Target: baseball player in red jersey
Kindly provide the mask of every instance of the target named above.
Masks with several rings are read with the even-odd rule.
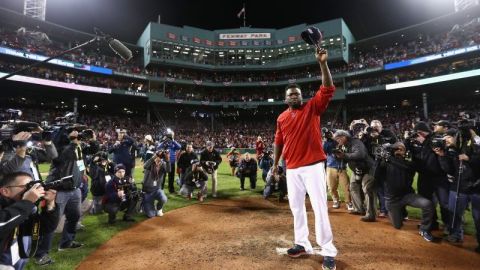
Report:
[[[333,237],[328,214],[325,166],[326,155],[323,150],[322,145],[320,122],[320,116],[326,109],[334,93],[335,89],[327,63],[328,55],[326,49],[317,49],[315,56],[320,65],[322,76],[322,85],[313,98],[303,104],[301,91],[298,85],[294,84],[287,86],[285,101],[290,107],[278,116],[275,137],[273,174],[277,171],[279,159],[282,154],[286,162],[287,172],[286,170],[289,205],[294,217],[294,230],[295,246],[287,251],[289,256],[294,257],[313,253],[313,249],[308,237],[309,233],[305,203],[305,197],[307,192],[315,215],[315,228],[316,240],[321,249],[320,254],[324,257],[322,269],[336,269],[334,257],[338,254],[333,242]]]

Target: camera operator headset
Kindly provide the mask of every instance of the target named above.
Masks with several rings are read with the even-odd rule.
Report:
[[[462,126],[463,122],[459,122],[459,130],[451,129],[446,132],[445,137],[445,148],[435,147],[433,150],[438,157],[441,167],[445,172],[454,177],[450,177],[453,181],[450,186],[450,190],[449,209],[452,214],[452,219],[449,225],[449,235],[446,240],[452,243],[457,243],[463,241],[463,229],[462,218],[465,210],[471,203],[471,210],[475,226],[478,246],[475,251],[480,252],[480,155],[480,146],[476,145],[467,126]]]
[[[23,269],[29,257],[36,253],[38,237],[54,231],[58,223],[59,217],[59,211],[55,204],[56,191],[52,189],[47,189],[40,183],[33,184],[31,175],[24,172],[17,172],[5,175],[0,180],[0,267],[13,267],[11,269]]]

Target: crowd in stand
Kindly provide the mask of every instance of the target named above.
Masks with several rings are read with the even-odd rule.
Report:
[[[333,74],[356,71],[368,68],[382,67],[384,64],[447,51],[452,49],[465,47],[480,44],[480,25],[479,18],[468,19],[462,24],[452,25],[451,29],[438,33],[421,33],[414,37],[405,37],[405,42],[398,42],[393,45],[381,47],[381,44],[371,49],[364,50],[356,47],[352,52],[352,58],[348,64],[331,68]],[[316,77],[318,75],[308,67],[285,71],[278,71],[266,74],[214,73],[181,70],[163,69],[155,67],[142,68],[138,57],[132,62],[126,62],[97,48],[84,48],[63,56],[67,60],[109,68],[119,71],[136,74],[142,74],[168,78],[199,80],[211,82],[263,82],[263,83],[295,79]],[[57,40],[41,39],[27,31],[14,31],[10,29],[0,28],[0,33],[3,39],[0,45],[41,55],[51,56],[71,47],[78,42],[65,43]]]
[[[89,73],[82,74],[78,72],[67,72],[62,70],[43,67],[34,67],[20,74],[27,76],[68,83],[110,88],[115,89],[127,90],[139,92],[146,92],[148,88],[146,82],[131,81],[125,78],[118,79],[120,78],[103,77]],[[0,72],[10,73],[21,69],[26,66],[0,60]]]
[[[176,119],[171,115],[165,115],[161,121],[157,121],[147,124],[144,117],[134,116],[127,117],[123,116],[105,115],[90,112],[81,114],[76,121],[86,125],[98,132],[97,139],[100,143],[106,145],[114,143],[118,127],[129,131],[129,135],[141,144],[145,136],[150,135],[157,140],[161,140],[166,127],[175,131],[177,140],[192,143],[195,149],[201,149],[206,141],[213,141],[218,148],[228,148],[232,147],[243,148],[254,148],[257,136],[261,136],[268,148],[272,146],[275,121],[257,117],[252,112],[250,116],[236,117],[232,116],[216,117],[212,128],[210,118],[186,117]],[[416,107],[408,105],[404,106],[389,106],[380,105],[376,106],[351,107],[348,111],[348,117],[345,124],[338,118],[332,126],[332,117],[322,117],[323,126],[336,129],[348,129],[348,123],[356,119],[371,119],[375,118],[381,121],[383,125],[401,138],[406,131],[411,130],[413,124],[424,119],[422,111]],[[478,104],[466,102],[462,104],[432,105],[429,111],[431,121],[446,120],[454,122],[459,112],[463,111],[476,112],[480,111]],[[47,121],[51,124],[55,123],[55,118],[65,115],[63,111],[58,109],[30,109],[23,109],[24,118],[36,122]],[[260,119],[255,121],[251,119]]]
[[[454,60],[450,62],[441,63],[437,65],[401,71],[389,72],[380,76],[358,77],[351,79],[346,82],[346,89],[352,89],[380,85],[390,84],[414,80],[455,73],[480,68],[480,57],[473,57],[473,58],[462,60]]]
[[[18,30],[0,28],[0,34],[2,38],[1,46],[9,47],[15,49],[24,51],[29,53],[50,56],[56,55],[81,43],[86,41],[80,41],[64,42],[55,39],[53,40],[44,35],[39,36],[36,31]],[[105,50],[101,50],[101,53],[99,47],[93,45],[91,46],[82,48],[69,53],[62,56],[61,59],[68,60],[85,64],[114,69],[114,70],[124,72],[136,74],[144,73],[138,58],[137,58],[128,63]]]
[[[208,89],[200,87],[195,87],[169,84],[165,91],[165,96],[171,99],[176,99],[196,101],[223,102],[240,102],[261,101],[266,102],[269,98],[279,102],[285,98],[283,88],[263,88],[225,89],[216,90],[214,89]],[[313,90],[305,92],[305,97],[311,97],[315,91]]]

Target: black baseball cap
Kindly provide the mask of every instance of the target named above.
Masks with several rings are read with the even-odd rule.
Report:
[[[421,121],[417,123],[416,123],[414,127],[414,131],[422,131],[430,133],[431,131],[431,130],[427,124],[425,122]]]
[[[439,120],[438,122],[434,122],[434,125],[436,125],[450,128],[451,126],[450,122],[446,120]]]

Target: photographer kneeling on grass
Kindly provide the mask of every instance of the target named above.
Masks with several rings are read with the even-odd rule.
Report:
[[[399,142],[392,145],[388,144],[383,146],[384,149],[379,157],[381,159],[378,167],[376,173],[381,174],[384,178],[375,178],[383,181],[385,199],[386,201],[386,208],[392,224],[396,229],[400,229],[403,224],[405,206],[410,206],[422,209],[422,220],[420,227],[419,234],[427,241],[431,242],[433,238],[430,231],[431,225],[433,221],[434,206],[432,202],[418,194],[415,194],[412,184],[414,179],[415,171],[413,163],[406,160],[406,148],[403,143]]]
[[[168,151],[160,150],[155,153],[155,155],[147,161],[144,165],[144,169],[143,192],[145,192],[143,204],[145,214],[150,218],[157,216],[163,216],[163,206],[168,201],[167,197],[164,192],[161,188],[165,179],[165,175],[169,172],[171,168],[170,166],[169,155]],[[155,200],[157,201],[157,205],[155,209],[154,205]]]
[[[24,269],[29,257],[36,251],[38,237],[54,231],[57,226],[59,218],[59,211],[55,204],[56,191],[51,189],[46,191],[40,183],[36,183],[32,186],[28,185],[32,180],[31,176],[27,173],[23,172],[16,172],[4,176],[0,181],[0,246],[1,250],[0,261],[0,269]],[[45,200],[38,205],[35,204],[41,199]]]
[[[108,214],[108,223],[113,225],[116,221],[116,216],[117,212],[122,211],[126,211],[123,217],[123,221],[131,222],[135,221],[132,217],[135,210],[135,207],[139,199],[137,190],[132,178],[127,176],[126,175],[126,167],[122,164],[117,164],[115,168],[115,174],[112,180],[109,181],[106,186],[105,205],[105,210]]]

